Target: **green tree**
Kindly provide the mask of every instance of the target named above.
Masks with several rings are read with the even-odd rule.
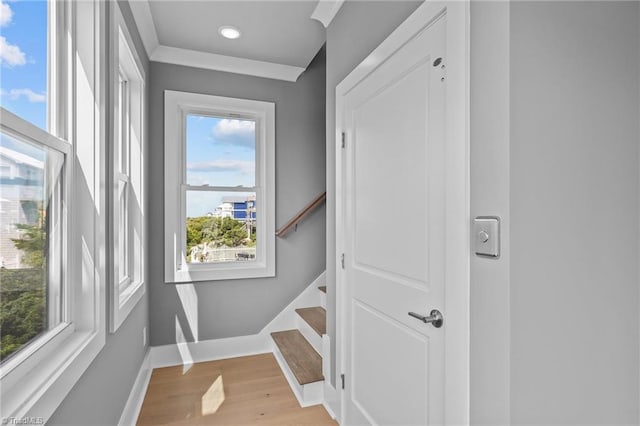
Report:
[[[23,252],[23,262],[34,268],[42,268],[44,265],[44,258],[46,238],[42,223],[39,223],[34,225],[22,224],[16,224],[17,229],[21,231],[21,238],[15,239],[11,239],[15,247]]]
[[[245,222],[228,217],[221,218],[209,217],[196,217],[194,218],[187,218],[186,228],[187,242],[187,252],[190,253],[192,248],[197,245],[205,243],[218,247],[224,246],[231,247],[248,247],[255,246],[255,232],[253,232],[248,242],[247,235]]]
[[[0,313],[1,346],[0,353],[0,359],[4,359],[20,348],[44,330],[46,325],[45,300],[43,288],[28,290],[29,285],[40,280],[41,276],[29,277],[29,270],[14,270],[14,278],[20,279],[22,285],[28,289],[16,292],[12,295],[8,295],[6,291],[2,291],[2,299]],[[0,275],[4,286],[4,282],[7,278],[7,270],[1,270]]]
[[[44,213],[39,211],[37,224],[19,224],[15,226],[21,231],[21,237],[12,240],[16,248],[23,253],[23,262],[31,267],[24,269],[12,269],[0,268],[0,360],[4,359],[19,349],[47,328],[46,301],[47,284],[45,254],[46,236],[44,225]]]

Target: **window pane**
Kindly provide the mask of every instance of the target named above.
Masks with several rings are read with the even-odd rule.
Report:
[[[118,277],[120,285],[127,285],[129,278],[129,255],[128,251],[129,247],[129,235],[130,233],[128,217],[128,182],[123,180],[118,180],[118,187],[118,233],[117,247],[118,255],[118,262],[117,267],[119,272]]]
[[[198,186],[202,185],[236,187],[255,187],[255,160],[256,156],[255,121],[195,115],[187,115],[186,122],[186,184]]]
[[[32,144],[0,133],[0,162],[3,171],[0,177],[0,333],[1,343],[0,358],[3,362],[11,355],[26,345],[40,334],[58,325],[62,319],[61,275],[62,271],[62,171],[64,156],[59,152]]]
[[[254,260],[256,256],[256,193],[246,192],[187,191],[186,198],[187,217],[186,224],[187,260],[191,263],[245,262]]]
[[[118,147],[118,161],[120,174],[121,173],[128,175],[129,173],[129,134],[130,130],[129,113],[129,86],[125,76],[120,72],[119,79],[118,104],[119,115],[118,118],[118,134],[119,138]]]
[[[48,68],[47,64],[48,20],[47,16],[48,8],[46,1],[1,2],[2,11],[0,17],[0,62],[1,66],[0,77],[0,104],[22,118],[44,129],[47,127],[47,82]]]

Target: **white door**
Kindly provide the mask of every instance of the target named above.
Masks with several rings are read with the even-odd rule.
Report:
[[[343,419],[346,424],[414,425],[441,424],[445,423],[445,339],[447,331],[447,314],[445,307],[448,225],[447,182],[449,176],[446,140],[447,43],[447,14],[442,14],[397,49],[373,71],[358,81],[337,100],[340,104],[338,121],[346,135],[341,173],[344,247],[344,292],[343,313],[345,390],[343,396]],[[444,325],[440,328],[410,316],[410,311],[427,317],[434,308],[444,314]]]

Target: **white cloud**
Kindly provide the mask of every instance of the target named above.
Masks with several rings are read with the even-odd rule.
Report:
[[[187,170],[195,172],[236,172],[249,173],[254,171],[255,167],[254,162],[250,161],[220,160],[214,160],[216,161],[191,163],[187,164]]]
[[[251,121],[234,119],[223,119],[217,123],[212,132],[216,141],[221,143],[246,147],[246,148],[255,149],[255,122]]]
[[[16,100],[23,96],[26,97],[29,102],[34,103],[41,103],[46,102],[46,93],[37,93],[29,89],[12,89],[8,92],[2,91],[2,95],[5,96],[5,95],[9,96],[11,100]]]
[[[5,37],[0,36],[0,64],[4,64],[10,67],[18,65],[24,65],[26,62],[25,54],[21,51],[19,47],[11,44],[6,41]]]
[[[0,27],[4,26],[8,24],[12,21],[13,13],[13,12],[8,4],[1,1],[0,2]]]

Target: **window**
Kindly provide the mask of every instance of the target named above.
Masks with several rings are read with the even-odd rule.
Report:
[[[98,189],[106,183],[98,165],[105,144],[100,122],[104,120],[104,111],[96,111],[95,106],[101,104],[100,58],[104,55],[99,37],[105,5],[98,1],[73,2],[36,0],[29,2],[1,2],[0,28],[0,168],[0,401],[3,418],[37,416],[46,421],[105,343],[104,298],[104,273],[101,247],[105,245],[103,225],[105,201]],[[76,43],[73,34],[82,34],[82,43]]]
[[[118,7],[114,7],[116,25],[113,30],[112,45],[115,51],[112,56],[118,60],[114,61],[112,74],[114,78],[112,91],[114,110],[112,127],[114,140],[112,158],[113,169],[112,214],[112,253],[111,306],[110,331],[115,332],[145,292],[144,277],[144,254],[145,250],[143,178],[144,114],[144,75],[143,68]]]
[[[69,149],[52,143],[38,131],[29,136],[13,132],[9,126],[3,127],[0,137],[0,162],[13,167],[16,173],[0,181],[0,196],[2,200],[2,210],[0,236],[0,290],[1,336],[0,363],[6,365],[24,349],[58,327],[63,321],[64,312],[62,303],[63,281],[62,267],[63,263],[62,251],[66,243],[66,234],[60,231],[67,226],[61,203],[65,200],[64,167]]]
[[[275,107],[273,103],[171,91],[165,91],[165,278],[167,283],[275,276],[275,219],[274,214],[275,192]]]

